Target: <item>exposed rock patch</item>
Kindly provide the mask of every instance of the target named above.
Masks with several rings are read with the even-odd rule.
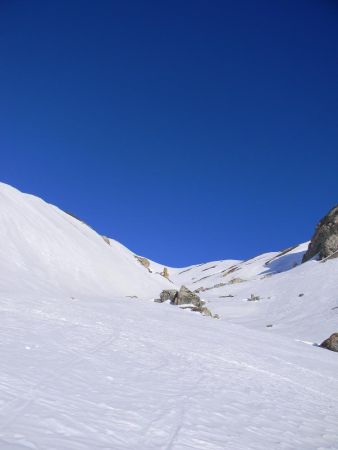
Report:
[[[241,278],[235,278],[231,279],[228,283],[229,284],[236,284],[245,282],[247,280],[245,280]]]
[[[268,266],[269,266],[270,263],[276,259],[280,258],[280,257],[285,255],[298,247],[298,243],[297,245],[292,246],[285,249],[281,251],[275,256],[269,260],[263,265]]]
[[[189,271],[193,268],[191,266],[190,268],[183,270],[180,272],[178,273],[181,274]]]
[[[93,230],[93,227],[91,226],[80,218],[74,214],[68,211],[63,211],[67,214],[77,220],[83,224],[87,226]]]
[[[194,290],[193,292],[196,293],[203,292],[217,288],[219,288],[224,286],[228,283],[219,283],[210,287],[203,287],[203,286]]]
[[[195,281],[193,281],[193,284],[195,284],[203,280],[211,277],[211,275],[209,275],[202,277]],[[194,280],[195,280],[195,278],[191,278]]]
[[[338,204],[324,217],[321,220],[317,226],[314,234],[311,240],[307,251],[304,255],[302,261],[303,263],[317,256],[321,260],[328,258],[333,258],[338,257]]]
[[[111,245],[110,242],[109,238],[103,235],[101,236],[104,241],[109,245]]]
[[[225,277],[230,274],[240,269],[238,266],[232,266],[226,270],[225,269],[222,273],[222,277]]]
[[[150,265],[150,261],[147,258],[136,255],[133,256],[138,260],[140,264],[144,266],[146,269],[151,270],[149,269]]]
[[[249,298],[248,297],[247,301],[259,301],[260,299],[260,297],[258,296],[253,295],[255,294],[251,294]]]
[[[320,347],[325,348],[332,351],[337,352],[338,352],[338,333],[335,333],[330,336],[330,337],[323,341],[320,345]]]
[[[194,312],[198,312],[203,315],[208,317],[219,318],[219,316],[217,317],[215,317],[207,307],[203,306],[198,307],[196,306],[180,306],[181,309],[189,309]]]
[[[168,279],[169,279],[169,272],[167,268],[168,267],[164,267],[162,272],[161,273],[162,276]]]
[[[201,270],[204,271],[205,271],[216,268],[218,266],[215,265],[204,269]]]

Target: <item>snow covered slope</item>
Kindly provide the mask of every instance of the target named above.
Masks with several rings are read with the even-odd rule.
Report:
[[[92,298],[69,299],[12,295],[1,302],[1,341],[0,354],[2,365],[0,376],[0,450],[167,450],[209,449],[216,450],[294,450],[337,449],[338,437],[338,354],[282,337],[211,319],[164,304],[122,298],[111,300]]]
[[[142,297],[156,296],[163,289],[172,285],[159,275],[146,272],[129,250],[114,240],[109,240],[109,245],[93,229],[70,215],[34,196],[24,194],[10,186],[0,183],[0,291],[7,292],[17,291],[54,292],[73,297],[83,294],[93,294],[97,296],[136,295]]]
[[[321,341],[338,328],[338,303],[337,290],[338,260],[298,264],[308,244],[242,261],[226,260],[179,269],[168,268],[170,281],[160,276],[164,266],[150,261],[147,268],[129,250],[114,240],[105,240],[87,225],[37,198],[0,183],[0,357],[2,364],[0,375],[0,450],[267,450],[338,450],[338,354],[307,344]],[[153,301],[163,289],[179,287],[184,284],[198,293],[221,319],[215,320],[166,304],[158,304]],[[252,294],[256,301],[248,301]]]
[[[169,276],[175,285],[184,285],[193,291],[197,292],[213,313],[217,313],[222,321],[234,323],[261,330],[268,329],[270,333],[286,335],[298,339],[313,342],[321,342],[325,337],[338,330],[338,302],[337,291],[338,269],[338,259],[330,260],[324,262],[310,261],[301,265],[302,258],[308,246],[308,242],[277,252],[270,252],[245,261],[231,260],[215,261],[179,269],[175,268],[168,268]],[[157,264],[151,263],[151,269],[158,270]]]

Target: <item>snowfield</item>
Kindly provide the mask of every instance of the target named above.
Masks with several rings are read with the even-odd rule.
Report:
[[[160,275],[147,273],[130,251],[116,241],[110,240],[110,245],[99,235],[87,225],[68,214],[36,197],[22,193],[7,185],[0,183],[0,237],[1,241],[0,252],[0,290],[12,292],[15,285],[15,291],[26,292],[64,293],[66,295],[86,294],[103,295],[133,295],[138,294],[142,296],[156,295],[161,289],[169,288],[171,284]]]
[[[284,252],[274,252],[245,261],[220,261],[179,269],[168,268],[170,281],[160,275],[163,265],[150,262],[149,269],[143,266],[128,249],[113,240],[105,241],[87,225],[37,198],[0,183],[0,296],[1,332],[0,354],[2,365],[0,373],[0,450],[7,450],[170,450],[204,449],[211,450],[338,449],[338,354],[313,346],[338,329],[337,261],[299,263],[307,245],[303,244]],[[201,289],[199,293],[213,313],[219,314],[220,320],[212,319],[165,303],[160,304],[153,301],[163,289],[179,288],[183,284],[192,289]],[[252,293],[259,301],[248,301]]]

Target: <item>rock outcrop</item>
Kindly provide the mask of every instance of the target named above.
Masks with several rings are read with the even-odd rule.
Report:
[[[171,304],[178,305],[178,306],[183,305],[192,305],[196,307],[200,307],[204,305],[204,303],[197,294],[191,291],[183,285],[179,291],[174,289],[170,290],[163,290],[160,295],[160,299],[155,300],[161,303],[169,300]]]
[[[168,267],[164,267],[162,272],[161,273],[162,276],[168,279],[169,279],[169,272],[167,268]]]
[[[102,238],[106,243],[106,244],[111,245],[110,243],[110,239],[106,236],[103,235],[101,236]]]
[[[163,290],[160,295],[160,298],[155,300],[155,302],[162,303],[169,300],[172,305],[176,305],[183,309],[190,309],[191,311],[198,312],[203,315],[206,316],[219,319],[219,317],[217,314],[213,315],[209,309],[205,306],[205,302],[197,295],[184,286],[181,286],[180,290]]]
[[[197,307],[200,307],[204,305],[204,303],[197,294],[191,291],[187,288],[184,286],[182,286],[179,291],[177,296],[174,301],[175,306],[176,305],[182,305],[189,304],[193,305]]]
[[[323,218],[321,220],[317,226],[314,234],[311,240],[307,251],[304,255],[302,261],[303,263],[317,256],[321,260],[327,258],[333,257],[338,257],[338,204]]]
[[[160,295],[160,299],[156,299],[155,301],[161,303],[162,303],[168,300],[171,302],[169,303],[175,304],[175,300],[178,295],[178,292],[180,291],[173,289],[169,290],[163,290]]]
[[[149,270],[150,265],[150,261],[147,258],[136,255],[133,256],[138,260],[140,264],[144,266],[145,268]]]
[[[330,336],[330,337],[323,341],[320,345],[320,347],[325,348],[332,351],[337,352],[338,352],[338,333],[335,333]]]

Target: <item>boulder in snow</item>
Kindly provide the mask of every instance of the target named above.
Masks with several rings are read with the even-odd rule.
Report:
[[[338,333],[335,333],[330,336],[330,337],[323,341],[320,345],[320,347],[325,348],[332,351],[337,352],[338,352]]]
[[[160,295],[160,299],[154,300],[161,303],[169,300],[171,304],[178,305],[192,305],[196,307],[203,307],[204,303],[197,294],[191,291],[183,285],[179,291],[174,289],[167,290],[163,290]]]
[[[251,296],[246,300],[249,301],[259,301],[260,299],[260,297],[258,296],[253,295],[255,294],[251,294]]]
[[[164,301],[170,300],[171,303],[174,303],[176,298],[178,294],[178,290],[174,289],[169,289],[171,290],[163,290],[160,295],[160,299],[156,299],[155,301],[161,303],[166,302]]]
[[[177,305],[191,304],[197,307],[200,307],[204,305],[204,303],[197,294],[191,291],[186,287],[185,286],[181,286],[177,296],[175,298],[173,302],[176,306]]]

